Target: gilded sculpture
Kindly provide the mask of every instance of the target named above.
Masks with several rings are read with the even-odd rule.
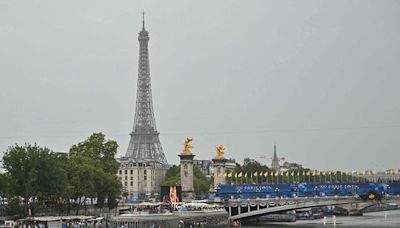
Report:
[[[226,147],[223,145],[217,145],[216,148],[216,157],[214,158],[219,159],[223,159],[224,157],[224,155]]]
[[[189,137],[187,138],[186,139],[184,143],[184,150],[183,148],[182,153],[183,155],[192,154],[191,149],[193,148],[192,143],[192,141],[193,139]]]

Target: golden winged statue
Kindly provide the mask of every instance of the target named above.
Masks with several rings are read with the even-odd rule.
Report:
[[[224,155],[226,147],[223,145],[217,145],[216,148],[216,157],[214,158],[219,159],[223,159],[224,157]]]
[[[186,139],[184,143],[184,149],[182,150],[182,154],[186,155],[188,154],[192,154],[191,151],[192,147],[193,149],[192,142],[193,139],[189,137],[187,138]]]

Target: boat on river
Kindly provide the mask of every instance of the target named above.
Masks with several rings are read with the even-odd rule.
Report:
[[[230,226],[229,222],[228,213],[222,205],[214,204],[210,204],[202,202],[192,202],[188,203],[183,203],[177,204],[173,213],[180,218],[180,223],[185,227],[208,227],[212,228],[223,227],[228,227]]]
[[[124,214],[111,218],[111,227],[116,228],[162,228],[160,227],[167,228],[175,228],[179,227],[179,220],[178,216],[177,216],[172,213],[131,213],[127,214]]]
[[[110,219],[111,227],[116,228],[149,228],[147,227],[156,228],[174,228],[197,227],[212,228],[229,227],[228,214],[223,206],[215,204],[210,204],[199,202],[193,202],[189,203],[178,203],[168,207],[160,203],[149,203],[133,204],[129,205],[129,210],[125,210],[125,213],[115,216]]]
[[[110,222],[112,228],[157,228],[161,227],[166,228],[175,228],[179,227],[179,217],[171,212],[170,210],[159,203],[141,203],[137,204],[130,204],[125,206],[121,212],[123,212],[120,215],[111,217]]]

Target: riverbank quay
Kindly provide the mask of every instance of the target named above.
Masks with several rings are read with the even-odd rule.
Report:
[[[77,205],[71,205],[67,208],[60,208],[52,206],[37,206],[33,207],[30,211],[30,217],[37,217],[56,216],[60,216],[64,217],[69,216],[86,216],[103,217],[108,218],[112,215],[117,215],[120,208],[124,206],[118,206],[112,209],[105,207],[101,208],[94,204],[92,205],[84,205],[79,207],[79,209]],[[1,213],[0,221],[9,220],[13,220],[15,221],[22,218],[26,217],[23,212],[22,207],[16,208],[19,210],[14,211],[6,205],[2,208]]]
[[[38,217],[29,217],[17,220],[13,222],[12,227],[31,228],[29,227],[48,228],[67,228],[71,227],[78,228],[88,228],[103,227],[107,227],[107,220],[101,217],[97,218],[93,216],[42,216]]]

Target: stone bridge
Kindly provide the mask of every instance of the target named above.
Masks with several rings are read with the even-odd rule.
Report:
[[[400,196],[392,197],[388,197],[380,200],[368,201],[363,200],[358,197],[354,197],[348,196],[346,197],[311,197],[293,198],[271,199],[259,199],[237,200],[230,200],[225,203],[225,205],[231,220],[251,218],[259,216],[270,213],[306,208],[327,206],[340,205],[354,205],[350,207],[353,207],[355,205],[362,206],[361,210],[374,204],[380,203],[384,203],[395,202],[400,203]]]

